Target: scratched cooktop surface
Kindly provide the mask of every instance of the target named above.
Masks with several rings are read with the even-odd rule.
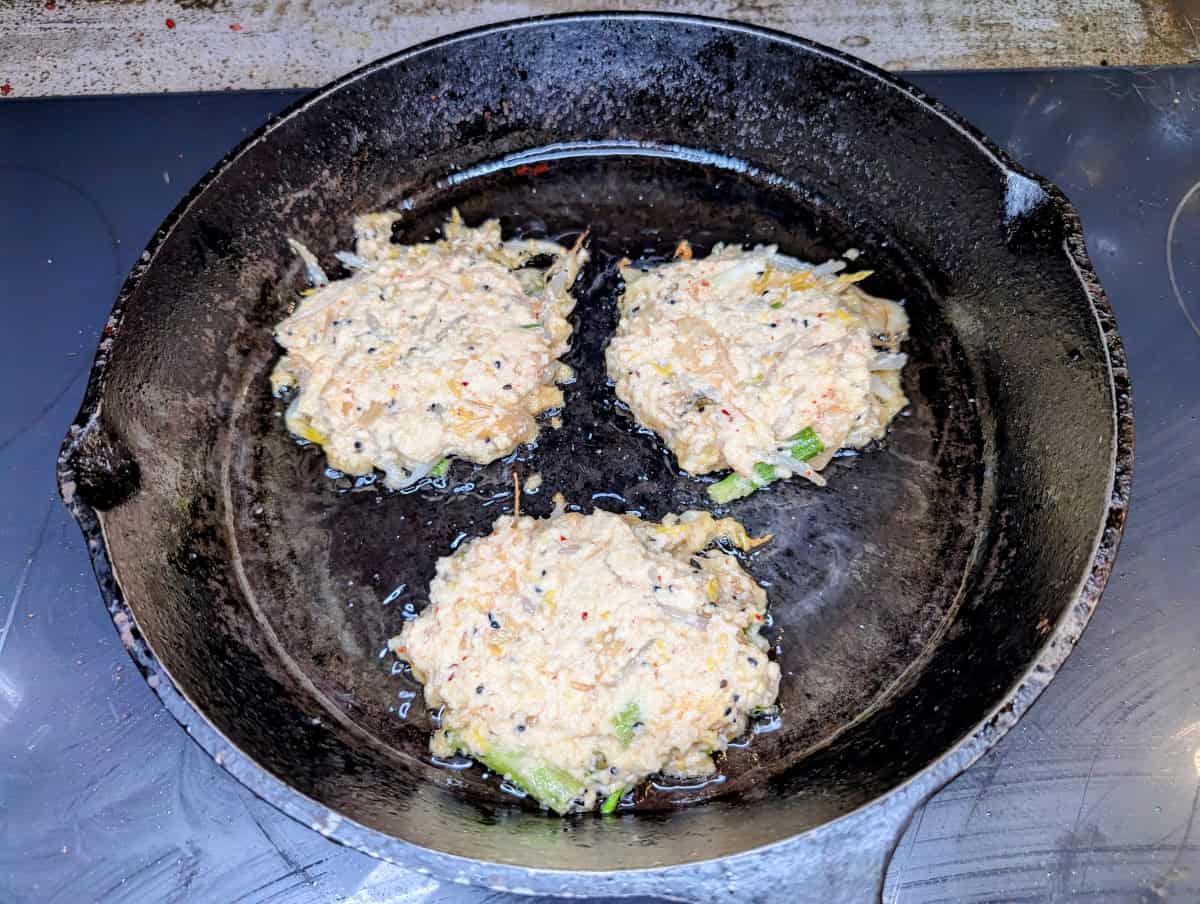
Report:
[[[78,405],[98,333],[121,281],[158,223],[200,175],[242,136],[299,95],[295,92],[0,102],[0,253],[7,348],[0,358],[0,813],[0,903],[105,901],[508,902],[509,897],[443,884],[339,847],[254,798],[207,757],[165,713],[131,664],[101,603],[78,530],[56,498],[53,458]],[[1093,620],[1070,661],[1024,719],[995,749],[918,811],[889,868],[888,904],[1003,901],[1197,901],[1200,893],[1200,497],[1200,68],[913,75],[912,80],[974,121],[1020,161],[1061,185],[1081,211],[1091,254],[1116,311],[1133,374],[1138,436],[1134,500],[1116,573]]]

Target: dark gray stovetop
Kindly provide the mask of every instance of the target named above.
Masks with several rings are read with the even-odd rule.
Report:
[[[0,903],[97,901],[477,902],[508,897],[443,885],[337,846],[257,800],[207,758],[161,708],[128,659],[99,598],[80,536],[55,496],[54,454],[80,398],[98,333],[122,278],[161,219],[199,176],[240,137],[298,94],[276,93],[5,102],[0,106],[0,267],[6,350],[0,361],[0,666]],[[1000,901],[1200,901],[1200,526],[1200,203],[1200,69],[1099,71],[918,75],[912,80],[966,115],[1021,161],[1064,187],[1082,213],[1091,253],[1116,310],[1132,369],[1137,410],[1138,459],[1134,501],[1116,574],[1076,653],[1029,714],[988,756],[937,795],[915,818],[890,866],[886,899],[891,904]]]

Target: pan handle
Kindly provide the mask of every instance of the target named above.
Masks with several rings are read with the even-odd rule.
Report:
[[[95,510],[104,511],[115,507],[126,501],[139,490],[142,470],[125,443],[102,423],[100,415],[96,411],[82,426],[77,423],[71,427],[59,455],[58,468],[61,493],[69,504],[76,499]]]

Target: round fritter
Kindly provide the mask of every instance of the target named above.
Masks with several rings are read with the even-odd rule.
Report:
[[[479,760],[558,812],[591,807],[599,797],[615,798],[654,772],[696,777],[714,772],[713,754],[744,733],[751,710],[775,703],[780,675],[761,634],[767,596],[732,555],[707,547],[720,536],[744,550],[756,544],[738,522],[695,511],[668,517],[660,524],[598,510],[588,515],[560,511],[547,519],[500,517],[490,535],[464,544],[456,553],[439,561],[427,608],[390,643],[397,656],[409,662],[430,707],[444,708],[430,748],[439,757],[460,751]]]
[[[502,241],[498,220],[468,229],[456,214],[445,227],[443,241],[407,246],[390,243],[391,229],[399,214],[377,214],[356,219],[356,254],[338,255],[354,272],[349,278],[324,284],[302,300],[295,312],[276,327],[276,340],[287,351],[271,375],[275,390],[295,393],[285,420],[294,435],[322,445],[331,466],[354,476],[381,469],[389,486],[401,488],[440,468],[448,456],[483,464],[505,455],[537,435],[536,415],[563,403],[556,382],[571,374],[557,359],[567,350],[571,329],[566,317],[574,305],[569,289],[587,252],[543,241]],[[296,244],[316,283],[325,279],[311,254]]]
[[[818,268],[778,253],[774,246],[746,250],[718,245],[707,259],[692,259],[685,243],[677,260],[648,270],[622,267],[625,290],[620,302],[621,321],[607,351],[607,367],[620,399],[629,406],[637,420],[660,435],[685,470],[698,475],[728,468],[751,479],[766,466],[782,478],[796,472],[821,483],[818,472],[840,447],[860,447],[883,435],[889,422],[907,403],[898,378],[906,357],[896,351],[909,326],[903,308],[894,302],[872,297],[853,285],[871,271],[836,275],[828,264]],[[802,436],[811,438],[798,459],[789,446]]]

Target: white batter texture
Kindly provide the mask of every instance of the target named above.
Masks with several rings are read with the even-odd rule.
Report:
[[[500,517],[488,536],[470,541],[438,562],[427,608],[389,643],[396,655],[410,663],[430,708],[444,708],[430,745],[434,755],[469,754],[558,812],[589,808],[604,797],[615,808],[617,797],[653,773],[700,777],[715,772],[713,756],[746,731],[751,710],[774,704],[781,675],[761,634],[767,596],[733,556],[707,547],[720,536],[745,551],[756,545],[739,522],[696,511],[667,516],[660,524],[598,510],[589,515],[562,512],[561,498],[554,515],[547,519]]]
[[[607,351],[607,367],[618,394],[640,423],[658,433],[686,471],[699,475],[727,468],[752,480],[768,465],[779,478],[798,473],[821,484],[819,472],[839,448],[860,447],[884,435],[889,421],[908,404],[899,381],[906,358],[897,350],[908,329],[908,318],[900,304],[868,295],[854,285],[871,271],[837,274],[835,265],[814,266],[778,253],[775,245],[750,249],[718,245],[705,259],[693,259],[685,242],[672,262],[651,269],[621,268],[626,287],[620,303],[621,320]],[[789,445],[806,428],[820,440],[821,451],[802,461],[789,454]]]
[[[452,456],[483,464],[504,456],[538,434],[537,415],[564,402],[556,382],[570,378],[570,370],[557,360],[567,350],[572,329],[566,318],[575,303],[569,291],[587,252],[543,240],[502,241],[499,222],[493,219],[476,228],[466,227],[456,211],[437,242],[400,246],[389,241],[397,213],[372,214],[355,219],[356,253],[338,255],[354,272],[349,278],[328,283],[312,255],[294,242],[317,286],[276,329],[276,341],[287,351],[271,375],[274,390],[295,393],[285,418],[292,434],[323,446],[330,467],[359,476],[380,468],[391,488],[409,485],[444,466],[442,461]]]

